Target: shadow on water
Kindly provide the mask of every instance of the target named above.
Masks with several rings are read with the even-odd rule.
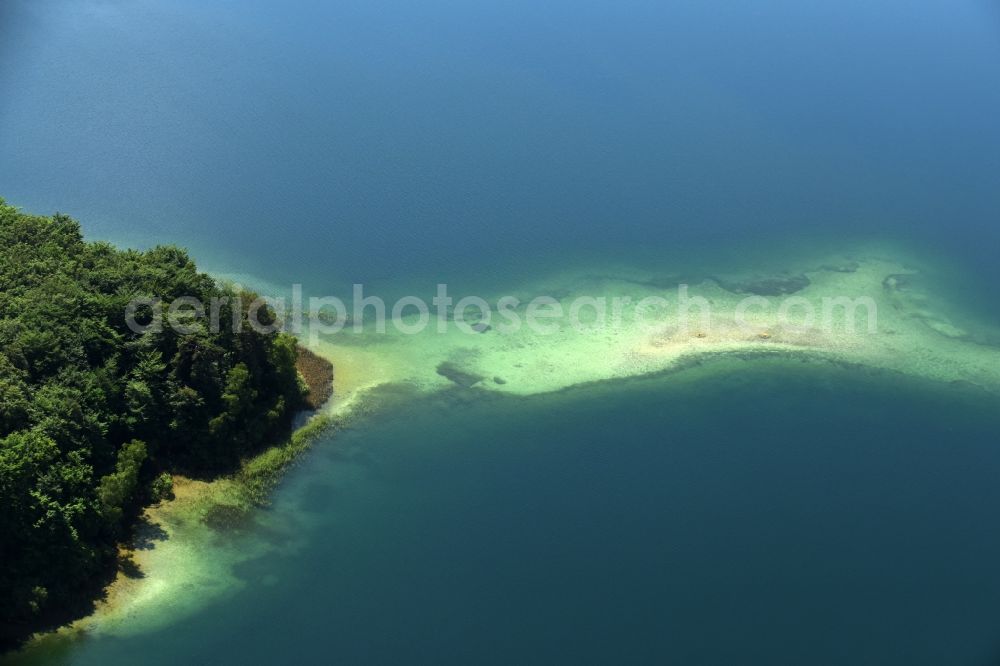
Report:
[[[132,545],[135,550],[150,550],[156,547],[157,543],[167,540],[168,534],[164,528],[159,524],[152,521],[144,515],[139,521],[135,529],[135,534],[132,541]]]
[[[118,571],[127,578],[133,580],[137,580],[145,578],[145,574],[134,558],[130,555],[125,555],[120,557],[118,564]]]

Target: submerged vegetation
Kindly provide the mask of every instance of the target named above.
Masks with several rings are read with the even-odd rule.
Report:
[[[127,537],[143,506],[171,496],[171,471],[203,477],[237,469],[241,461],[288,434],[293,412],[303,406],[306,392],[296,370],[296,340],[282,333],[266,333],[233,323],[246,320],[245,297],[223,305],[221,331],[198,325],[184,335],[171,328],[137,334],[127,327],[124,312],[131,299],[191,296],[204,300],[236,295],[201,272],[181,248],[160,246],[144,252],[118,249],[106,243],[84,242],[78,223],[59,213],[51,218],[24,214],[0,200],[0,507],[0,645],[10,645],[36,629],[58,620],[92,596],[116,561],[117,545]],[[310,430],[267,452],[267,464],[244,465],[238,473],[258,502],[296,450],[307,444]]]

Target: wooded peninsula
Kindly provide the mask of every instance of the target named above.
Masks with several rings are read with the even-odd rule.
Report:
[[[164,245],[147,251],[121,250],[106,242],[84,242],[79,224],[63,214],[46,217],[24,214],[0,199],[0,563],[0,649],[15,645],[33,632],[79,615],[115,573],[119,545],[127,540],[143,507],[171,496],[172,473],[208,478],[234,471],[242,460],[289,433],[294,413],[317,403],[296,368],[297,340],[284,332],[266,333],[244,324],[253,294],[237,293],[198,270],[184,249]],[[182,334],[169,327],[137,334],[125,324],[126,306],[136,298],[174,299],[183,296],[207,300],[231,296],[218,331],[204,325]]]

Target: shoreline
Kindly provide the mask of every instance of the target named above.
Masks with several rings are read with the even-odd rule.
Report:
[[[296,366],[308,391],[306,402],[309,411],[299,413],[306,418],[292,428],[288,436],[243,461],[235,472],[209,480],[194,479],[180,474],[172,474],[173,488],[172,497],[144,508],[129,540],[118,546],[117,570],[98,598],[92,599],[93,611],[54,629],[36,633],[22,645],[0,654],[0,663],[4,663],[46,643],[77,640],[95,629],[102,622],[120,615],[129,615],[129,606],[143,603],[151,594],[147,571],[156,565],[150,559],[165,542],[183,538],[193,531],[228,529],[245,519],[251,512],[266,505],[266,500],[284,471],[314,440],[331,426],[333,421],[325,411],[333,394],[334,365],[330,362],[299,345]]]

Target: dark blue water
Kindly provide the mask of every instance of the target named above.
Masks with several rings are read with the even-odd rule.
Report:
[[[1000,319],[994,288],[1000,278],[1000,9],[979,0],[589,2],[348,2],[9,0],[0,3],[0,197],[34,212],[65,211],[81,219],[89,236],[137,246],[171,241],[190,247],[202,266],[326,292],[358,281],[399,290],[448,282],[462,289],[499,289],[545,270],[594,262],[624,262],[663,270],[771,254],[774,247],[839,246],[875,239],[914,249],[959,270],[946,276],[950,290],[981,317]],[[996,397],[839,369],[767,366],[691,383],[662,379],[599,387],[529,400],[430,398],[404,403],[322,443],[278,493],[272,519],[302,523],[304,550],[244,565],[248,589],[158,633],[84,641],[36,658],[55,663],[232,663],[457,664],[572,663],[982,665],[1000,662],[1000,454]]]
[[[247,591],[161,631],[131,638],[86,640],[50,663],[106,664],[115,663],[570,664],[988,665],[1000,660],[1000,536],[996,397],[857,371],[763,362],[699,381],[639,380],[532,399],[462,397],[461,393],[402,405],[320,444],[281,491],[271,519],[297,522],[310,545],[295,555],[271,556],[242,565]]]
[[[522,271],[598,257],[665,263],[705,251],[804,238],[878,237],[915,243],[955,258],[995,279],[1000,190],[1000,12],[987,0],[884,0],[728,2],[526,2],[261,2],[6,0],[0,14],[0,192],[11,202],[42,213],[60,209],[83,218],[91,235],[129,243],[182,242],[213,268],[255,273],[278,283],[301,281],[320,292],[354,281],[492,283]]]

